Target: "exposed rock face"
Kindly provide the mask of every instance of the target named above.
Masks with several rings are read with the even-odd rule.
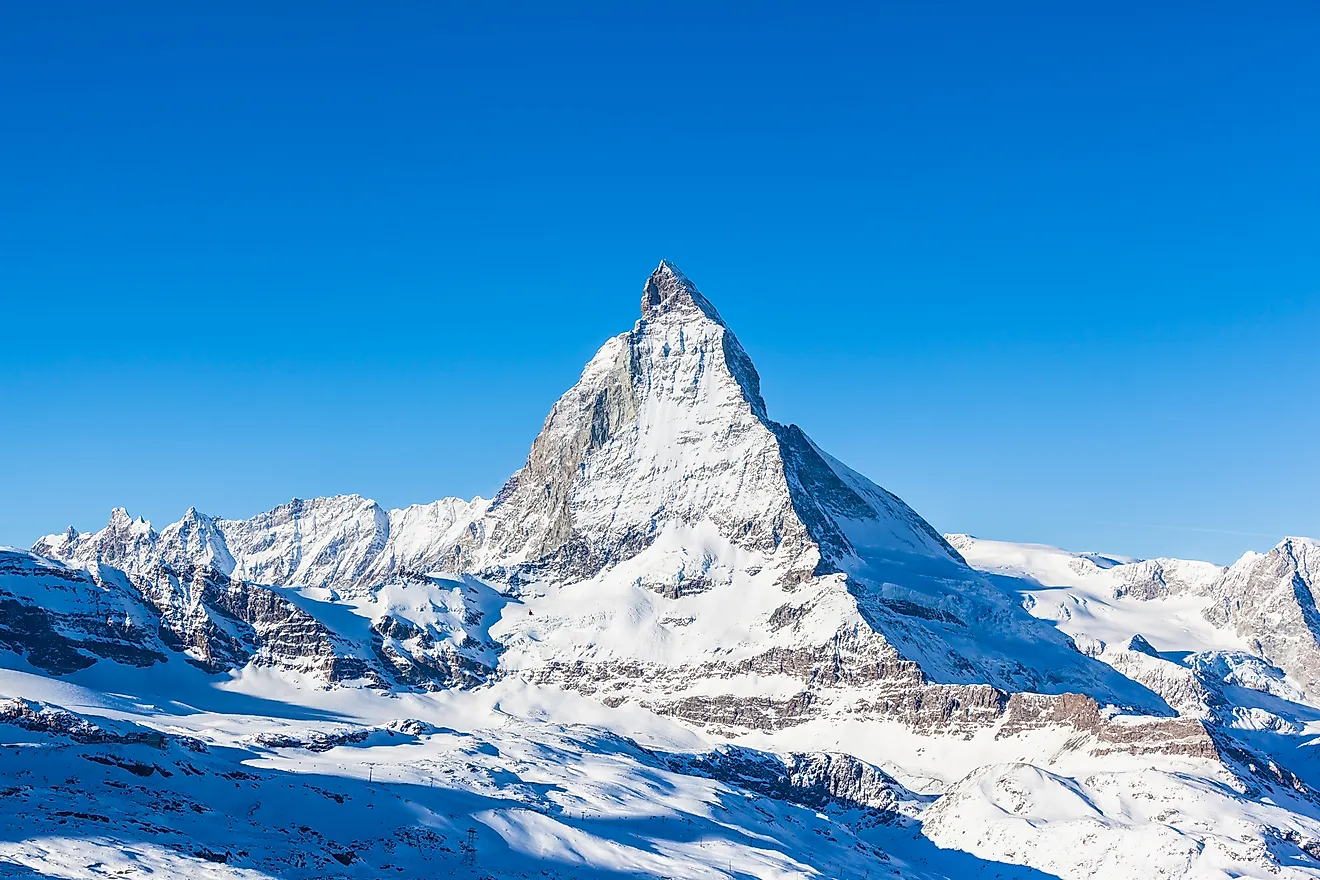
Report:
[[[1143,638],[1136,648],[1121,649],[1112,647],[1102,653],[1099,657],[1127,677],[1144,685],[1159,695],[1170,707],[1181,715],[1202,718],[1208,717],[1221,700],[1216,690],[1191,668],[1160,658]]]
[[[566,580],[588,578],[648,547],[667,524],[690,526],[709,521],[735,546],[754,551],[799,579],[838,569],[859,550],[849,538],[865,540],[867,550],[942,556],[952,563],[958,555],[904,503],[824,456],[799,429],[769,420],[756,371],[741,345],[706,298],[675,267],[663,262],[644,285],[641,317],[634,329],[607,342],[584,370],[580,381],[554,405],[524,465],[491,503],[479,558],[487,565],[527,565],[539,574]]]
[[[1037,545],[1013,545],[952,534],[948,539],[978,565],[990,565],[989,571],[1015,577],[1026,575],[1026,585],[1060,586],[1070,584],[1084,588],[1090,596],[1102,588],[1116,600],[1160,601],[1195,597],[1206,602],[1202,616],[1217,628],[1226,629],[1240,638],[1234,648],[1243,646],[1294,678],[1313,697],[1320,686],[1320,618],[1314,593],[1320,572],[1320,542],[1305,538],[1287,538],[1267,553],[1248,553],[1227,569],[1204,562],[1170,559],[1121,561],[1087,554],[1073,554]],[[1099,657],[1105,647],[1090,640],[1080,645]],[[1071,611],[1060,605],[1054,613],[1065,618]]]
[[[319,677],[329,682],[361,680],[372,687],[387,687],[387,682],[367,657],[354,656],[353,646],[312,615],[273,589],[254,585],[203,567],[180,571],[161,565],[152,574],[135,576],[134,583],[160,614],[160,636],[167,645],[185,651],[191,660],[208,671],[217,672],[248,665],[274,666]]]
[[[1211,584],[1205,592],[1215,601],[1204,614],[1208,620],[1233,629],[1251,645],[1252,649],[1295,678],[1313,696],[1320,694],[1320,617],[1314,592],[1320,581],[1320,542],[1303,538],[1288,538],[1265,554],[1248,553]]]
[[[1305,702],[1305,695],[1286,679],[1284,671],[1272,665],[1259,656],[1239,651],[1211,650],[1189,655],[1184,662],[1206,686],[1212,689],[1219,689],[1229,686],[1239,687],[1269,695],[1288,701],[1300,703]]]
[[[795,752],[781,757],[750,749],[730,746],[705,754],[690,756],[671,756],[668,760],[669,766],[678,772],[715,779],[780,800],[797,803],[817,809],[866,809],[888,814],[888,821],[898,821],[906,803],[919,799],[882,770],[848,755],[824,752],[803,753]]]
[[[98,570],[96,575],[20,551],[0,550],[0,644],[21,656],[34,667],[53,674],[66,674],[92,665],[100,659],[111,659],[134,666],[149,666],[166,658],[157,636],[152,613],[119,572]]]
[[[133,519],[124,508],[114,508],[107,526],[98,532],[81,534],[71,527],[62,533],[45,537],[37,541],[31,551],[36,554],[90,570],[103,563],[126,572],[145,570],[161,562],[157,544],[159,536],[144,519]]]
[[[450,499],[388,512],[357,495],[295,501],[245,521],[216,519],[193,510],[161,531],[117,508],[103,531],[81,535],[73,531],[41,539],[34,549],[93,572],[144,617],[132,634],[135,646],[150,634],[156,653],[139,656],[143,662],[163,660],[172,648],[206,671],[220,672],[248,665],[271,666],[310,675],[327,683],[360,682],[375,688],[472,686],[488,679],[494,667],[493,646],[485,636],[486,612],[463,601],[464,590],[493,595],[488,587],[441,581],[418,574],[451,559],[458,534],[468,532],[485,502]],[[103,621],[81,653],[62,650],[43,634],[38,585],[27,581],[9,612],[29,621],[15,630],[32,631],[48,666],[70,672],[123,647],[124,634]],[[325,622],[331,604],[343,600],[356,604],[362,623],[343,632]],[[419,605],[421,621],[390,605],[396,601]],[[60,569],[76,580],[88,578],[75,570]]]
[[[1195,561],[1162,558],[1141,561],[1113,567],[1112,572],[1115,581],[1114,592],[1115,597],[1129,596],[1147,600],[1197,591],[1222,571],[1220,567],[1207,563]]]
[[[786,756],[784,761],[789,781],[795,791],[797,802],[814,807],[863,805],[872,809],[893,812],[900,810],[904,799],[913,799],[912,795],[882,770],[848,755],[837,753],[795,753]]]
[[[206,746],[195,738],[183,736],[174,736],[134,726],[126,726],[126,730],[109,729],[82,716],[36,701],[17,698],[0,701],[0,724],[10,724],[30,732],[43,733],[85,744],[145,745],[164,750],[170,743],[175,743],[192,752],[206,752]]]
[[[343,633],[325,622],[322,604],[293,592],[249,583],[204,566],[180,570],[161,564],[146,572],[130,575],[101,564],[93,574],[22,552],[0,550],[0,643],[48,674],[63,675],[89,667],[102,658],[143,667],[180,657],[208,672],[222,672],[252,664],[301,673],[328,683],[357,683],[376,688],[408,686],[428,689],[479,684],[493,673],[494,647],[483,635],[486,612],[463,596],[490,589],[416,576],[383,584],[363,610],[361,624]],[[396,605],[424,603],[418,620],[409,620]]]
[[[373,619],[370,628],[373,650],[384,667],[392,671],[396,685],[433,690],[454,687],[474,687],[494,677],[499,648],[490,638],[488,629],[503,598],[476,579],[453,580],[418,574],[401,574],[375,589],[371,603],[358,606]]]
[[[1078,653],[1067,638],[1026,616],[1015,600],[970,570],[953,548],[903,502],[823,452],[798,428],[770,420],[755,370],[739,342],[707,299],[674,267],[662,263],[644,286],[641,318],[632,330],[607,342],[552,410],[524,465],[495,499],[462,558],[530,603],[541,599],[546,609],[529,618],[506,617],[499,623],[503,671],[586,693],[614,706],[627,701],[719,730],[774,729],[835,712],[890,717],[912,709],[915,725],[935,724],[914,707],[937,705],[949,695],[941,687],[1060,690],[1079,686],[1110,701],[1167,711],[1158,697],[1139,687],[1129,690],[1112,671]],[[954,702],[975,706],[980,692]]]

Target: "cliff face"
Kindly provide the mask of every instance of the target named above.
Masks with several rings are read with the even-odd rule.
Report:
[[[779,568],[786,582],[851,567],[861,553],[919,554],[957,565],[957,553],[905,504],[822,454],[799,429],[769,420],[756,370],[741,345],[706,298],[677,269],[663,262],[644,285],[641,318],[632,331],[609,340],[586,367],[578,383],[556,402],[522,469],[510,479],[490,507],[481,558],[487,565],[526,565],[541,575],[561,580],[588,578],[648,548],[666,527],[694,527],[707,522],[737,549],[753,553]]]
[[[1320,696],[1320,616],[1315,593],[1320,587],[1320,543],[1306,538],[1287,538],[1265,554],[1249,553],[1226,570],[1203,591],[1213,602],[1205,611],[1206,619],[1219,626],[1230,628],[1245,640],[1253,652],[1269,660],[1299,682],[1312,697]]]

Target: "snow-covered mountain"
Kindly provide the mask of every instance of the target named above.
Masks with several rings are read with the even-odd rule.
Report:
[[[674,266],[663,262],[645,283],[637,325],[605,343],[549,414],[523,466],[490,501],[451,499],[389,512],[359,495],[294,501],[243,521],[190,511],[159,530],[119,509],[100,532],[50,534],[28,551],[0,552],[0,697],[0,731],[32,757],[13,763],[0,860],[71,877],[128,869],[248,877],[397,876],[917,877],[1320,876],[1320,771],[1310,745],[1320,721],[1320,619],[1312,595],[1320,557],[1317,543],[1295,538],[1227,567],[1171,559],[1137,560],[939,534],[905,503],[822,451],[800,428],[771,420],[752,361],[710,302]]]
[[[245,521],[214,518],[193,509],[159,532],[121,508],[114,510],[105,529],[82,535],[73,530],[39,539],[33,552],[86,568],[105,563],[135,574],[144,574],[162,565],[178,568],[208,567],[225,576],[274,586],[346,591],[385,580],[395,573],[430,570],[449,560],[435,555],[452,547],[489,505],[481,498],[468,502],[453,498],[388,512],[369,499],[353,495],[309,500],[296,499]]]

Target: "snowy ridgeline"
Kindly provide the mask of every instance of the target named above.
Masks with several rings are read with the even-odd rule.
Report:
[[[670,264],[647,279],[637,326],[607,342],[549,414],[523,468],[490,500],[447,500],[390,512],[358,495],[295,501],[244,521],[190,511],[160,531],[118,509],[100,532],[51,534],[28,551],[0,550],[0,876],[427,877],[1320,877],[1320,772],[1311,743],[1320,731],[1320,617],[1313,598],[1320,544],[1296,537],[1226,568],[1176,559],[1139,560],[939,534],[900,500],[820,450],[800,429],[770,420],[753,363],[708,300]]]

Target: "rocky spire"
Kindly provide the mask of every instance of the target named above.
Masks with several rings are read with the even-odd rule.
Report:
[[[478,568],[526,565],[566,580],[585,578],[642,552],[666,530],[712,525],[724,541],[763,558],[797,579],[844,565],[863,549],[885,556],[914,554],[955,562],[957,556],[923,520],[890,494],[823,455],[799,429],[769,420],[754,365],[714,307],[675,266],[663,260],[644,284],[640,319],[633,329],[607,342],[584,370],[578,383],[556,402],[522,469],[512,477],[490,507]]]
[[[647,321],[658,320],[670,315],[686,317],[702,315],[723,326],[723,322],[713,305],[699,292],[694,284],[672,263],[662,260],[645,283],[641,304],[642,318]]]

